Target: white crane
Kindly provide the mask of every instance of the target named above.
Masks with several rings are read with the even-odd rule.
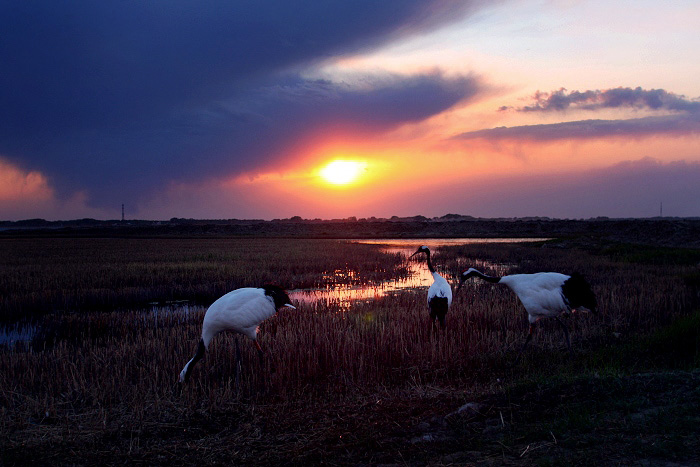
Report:
[[[216,300],[207,310],[203,319],[202,334],[194,356],[184,367],[180,373],[179,380],[182,384],[188,380],[193,367],[204,355],[214,337],[222,331],[230,331],[248,336],[255,344],[262,359],[262,349],[257,340],[257,333],[259,324],[276,313],[278,309],[286,307],[295,309],[286,293],[282,288],[272,285],[266,285],[259,288],[239,288],[228,293]],[[236,339],[237,356],[240,360],[237,340]]]
[[[429,288],[428,293],[427,300],[430,311],[430,317],[434,325],[436,318],[443,329],[446,325],[445,318],[450,306],[452,302],[452,291],[450,286],[446,279],[436,272],[431,262],[430,249],[424,245],[418,248],[410,257],[412,257],[420,253],[425,253],[427,257],[427,265],[433,277],[433,282]]]
[[[517,364],[519,359],[532,337],[534,330],[534,324],[540,319],[546,317],[554,317],[564,330],[568,350],[572,354],[568,330],[566,326],[559,318],[560,313],[577,311],[596,312],[596,299],[589,284],[580,274],[576,273],[569,275],[553,272],[545,272],[530,274],[520,274],[508,275],[500,277],[488,276],[473,268],[469,269],[461,273],[458,291],[468,278],[475,276],[491,283],[503,284],[507,286],[516,294],[528,313],[529,329],[525,342],[513,365]]]

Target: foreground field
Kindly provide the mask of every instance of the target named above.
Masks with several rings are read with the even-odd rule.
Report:
[[[445,332],[432,333],[426,318],[425,291],[410,291],[355,305],[346,313],[331,305],[304,305],[296,312],[282,312],[261,326],[261,342],[267,353],[261,366],[247,341],[242,341],[244,364],[240,379],[236,379],[233,336],[219,336],[182,393],[174,381],[195,347],[205,306],[193,306],[190,314],[153,314],[137,310],[90,312],[90,302],[80,302],[86,294],[99,302],[99,289],[114,303],[135,303],[177,288],[177,298],[191,298],[186,291],[206,290],[212,276],[221,289],[277,278],[282,285],[321,284],[338,266],[354,273],[336,276],[370,284],[406,272],[399,257],[384,255],[374,246],[310,240],[151,240],[69,240],[72,250],[54,244],[68,239],[46,239],[6,251],[3,280],[14,282],[10,316],[32,311],[32,282],[53,293],[37,293],[43,308],[64,309],[70,296],[79,312],[45,314],[46,331],[34,343],[0,350],[0,439],[3,463],[73,464],[142,462],[151,464],[244,463],[266,464],[322,462],[333,464],[568,463],[619,464],[648,461],[699,462],[700,400],[698,286],[698,250],[663,250],[620,245],[587,251],[556,248],[557,244],[537,245],[474,245],[441,249],[434,260],[451,274],[468,264],[509,264],[513,272],[580,271],[590,279],[600,302],[601,314],[568,316],[575,356],[568,359],[557,323],[541,322],[535,340],[518,368],[506,370],[527,329],[523,310],[508,289],[473,282],[455,299]],[[133,280],[120,283],[125,270]]]

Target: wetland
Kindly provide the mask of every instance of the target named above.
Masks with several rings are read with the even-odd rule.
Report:
[[[698,314],[699,250],[619,244],[572,246],[571,240],[545,240],[493,243],[412,239],[405,243],[312,239],[250,238],[41,238],[0,238],[3,327],[21,324],[15,337],[0,346],[0,439],[3,464],[76,464],[140,462],[154,464],[222,463],[435,464],[515,464],[589,462],[600,464],[669,461],[697,463],[698,430],[693,418],[700,408]],[[433,332],[427,320],[425,263],[405,259],[417,245],[426,243],[433,249],[436,268],[456,286],[453,276],[468,264],[492,273],[578,271],[589,279],[601,305],[599,315],[566,315],[575,355],[569,358],[557,323],[543,322],[518,368],[507,369],[528,330],[525,311],[509,290],[473,282],[455,297],[445,332]],[[178,388],[176,376],[195,348],[206,306],[229,289],[263,283],[277,283],[288,289],[299,305],[297,311],[283,311],[261,325],[260,340],[266,356],[260,364],[250,342],[240,339],[244,365],[239,382],[235,380],[234,335],[218,336],[186,388]]]

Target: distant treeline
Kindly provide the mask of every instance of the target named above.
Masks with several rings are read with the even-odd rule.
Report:
[[[0,222],[0,237],[37,237],[54,236],[77,237],[267,237],[292,238],[452,238],[553,237],[581,243],[607,241],[696,248],[700,248],[700,218],[673,218],[617,219],[599,218],[579,220],[540,218],[509,218],[489,219],[455,215],[448,215],[437,218],[427,218],[422,216],[360,219],[308,220],[297,217],[267,221],[251,219],[203,220],[175,218],[165,221],[131,220],[126,221],[85,219],[66,221],[48,221],[41,219]]]
[[[379,218],[375,217],[359,218],[352,216],[347,218],[329,219],[306,219],[299,216],[294,216],[290,218],[266,220],[262,219],[206,219],[180,218],[174,217],[167,221],[161,220],[99,220],[91,218],[68,220],[50,221],[39,218],[14,221],[0,221],[0,228],[52,228],[139,225],[245,225],[269,222],[274,223],[335,223],[358,222],[438,222],[461,221],[481,221],[485,220],[494,221],[539,220],[552,220],[546,217],[502,218],[477,218],[469,215],[449,214],[443,216],[430,218],[420,215],[405,217],[393,216],[389,218]],[[596,220],[607,220],[607,217],[600,217]]]

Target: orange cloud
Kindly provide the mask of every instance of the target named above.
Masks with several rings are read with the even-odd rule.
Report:
[[[53,196],[53,191],[49,186],[46,177],[38,171],[25,171],[15,166],[4,160],[0,159],[0,202],[2,203],[14,201],[18,202],[43,201],[50,200]]]
[[[84,217],[103,218],[110,215],[114,218],[118,217],[118,206],[111,210],[97,209],[88,206],[86,192],[78,191],[64,199],[58,199],[47,177],[39,171],[30,171],[24,170],[3,159],[0,159],[0,219],[7,220],[19,220],[31,218],[43,218],[49,220],[57,220],[72,219]]]

